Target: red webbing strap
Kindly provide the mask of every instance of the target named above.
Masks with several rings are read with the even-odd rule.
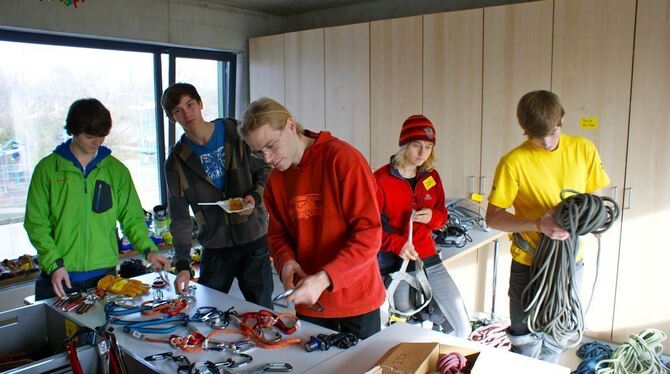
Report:
[[[73,374],[84,374],[80,364],[77,353],[76,348],[74,341],[69,341],[65,343],[65,347],[70,364]]]

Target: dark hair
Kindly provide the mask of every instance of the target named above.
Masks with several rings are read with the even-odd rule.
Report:
[[[108,135],[112,126],[111,116],[109,111],[99,100],[92,98],[80,99],[72,103],[69,109],[66,120],[65,129],[68,135],[75,136],[79,135],[83,133],[94,136],[99,136],[103,137]]]
[[[185,96],[195,99],[198,103],[202,102],[201,98],[196,89],[193,85],[186,83],[175,83],[164,90],[161,100],[161,105],[169,119],[173,120],[171,112],[179,103],[182,97]]]
[[[547,136],[558,126],[560,126],[560,122],[565,113],[563,108],[557,95],[552,92],[544,90],[530,91],[522,97],[519,102],[517,108],[517,117],[520,125],[528,137],[535,138]]]

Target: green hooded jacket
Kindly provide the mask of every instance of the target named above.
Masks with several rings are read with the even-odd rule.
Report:
[[[136,249],[143,253],[145,250],[158,251],[157,247],[149,237],[143,210],[129,171],[121,162],[112,156],[108,148],[100,147],[97,155],[84,171],[68,149],[69,141],[62,144],[51,154],[40,161],[33,172],[27,199],[24,226],[31,242],[38,252],[38,258],[41,269],[49,274],[58,268],[57,260],[61,258],[67,271],[81,272],[114,267],[118,264],[117,219],[121,224],[123,231]]]

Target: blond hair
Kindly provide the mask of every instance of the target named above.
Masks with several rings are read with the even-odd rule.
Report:
[[[403,168],[407,165],[407,161],[405,156],[408,146],[413,142],[411,142],[401,146],[397,152],[392,156],[391,161],[391,167],[398,169]],[[429,172],[433,170],[435,166],[435,161],[434,154],[435,148],[434,146],[429,156],[425,162],[417,168],[417,173]]]
[[[246,138],[248,134],[256,130],[266,124],[269,124],[274,130],[283,130],[286,124],[288,118],[292,118],[291,114],[283,105],[272,99],[266,97],[262,97],[252,102],[243,115],[241,124],[238,128],[238,132],[242,138]],[[302,133],[303,127],[295,121],[298,133]]]

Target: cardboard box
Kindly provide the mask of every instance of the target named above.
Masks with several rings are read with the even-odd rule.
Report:
[[[467,366],[463,369],[463,373],[469,373],[476,374],[476,361],[480,352],[476,349],[447,345],[436,343],[400,343],[389,350],[377,363],[377,364],[365,374],[425,374],[437,372],[437,365],[439,357],[453,352],[457,352],[464,355],[468,362]]]

